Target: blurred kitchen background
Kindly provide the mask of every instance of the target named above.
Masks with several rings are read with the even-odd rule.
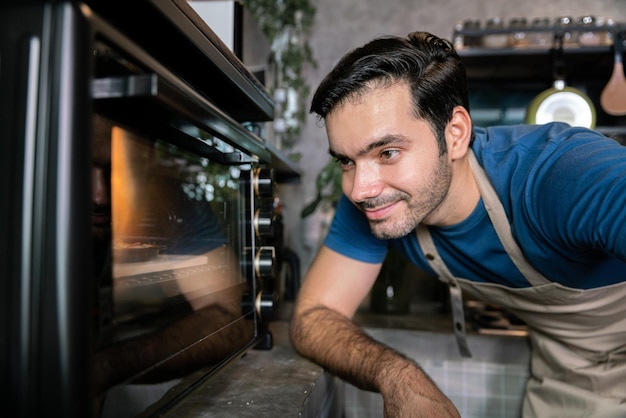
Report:
[[[530,25],[534,18],[548,18],[552,23],[561,17],[567,16],[577,19],[582,16],[609,17],[617,21],[626,21],[626,2],[622,0],[555,0],[551,1],[533,0],[524,1],[508,0],[440,0],[436,1],[416,0],[388,0],[383,2],[376,0],[315,0],[316,14],[309,40],[317,64],[316,68],[309,66],[305,67],[305,78],[311,87],[311,94],[322,79],[344,53],[380,35],[405,35],[414,30],[430,31],[436,35],[452,40],[455,26],[458,22],[477,21],[484,27],[489,19],[498,17],[507,25],[512,19],[525,18]],[[303,155],[298,163],[302,174],[301,184],[283,187],[281,191],[284,204],[286,243],[300,255],[302,271],[305,272],[314,255],[328,217],[319,211],[304,220],[300,218],[301,209],[316,195],[316,176],[328,161],[326,136],[324,130],[312,115],[308,114],[299,137],[288,151]],[[548,87],[550,79],[544,81]]]
[[[551,0],[500,0],[386,0],[315,0],[315,21],[308,39],[318,67],[307,66],[304,73],[312,94],[319,83],[344,53],[380,35],[405,35],[414,30],[428,31],[453,41],[455,25],[466,26],[477,23],[484,29],[489,21],[506,25],[516,22],[531,25],[535,19],[543,19],[553,24],[563,17],[571,17],[574,24],[582,17],[591,16],[603,22],[624,22],[626,18],[626,2],[622,0]],[[471,341],[477,348],[472,361],[460,361],[454,347],[441,340],[441,334],[435,333],[426,338],[405,329],[429,329],[423,324],[411,325],[410,316],[389,317],[377,323],[370,315],[362,320],[375,336],[419,359],[424,367],[440,384],[466,417],[517,417],[527,373],[528,352],[526,345],[515,339],[495,337]],[[290,147],[288,151],[302,156],[298,163],[302,173],[301,184],[281,187],[287,245],[299,255],[303,274],[312,260],[332,215],[332,211],[325,211],[323,204],[310,216],[301,219],[300,212],[316,196],[318,175],[328,161],[326,132],[312,115],[307,115],[298,139]],[[512,90],[509,97],[518,113],[494,115],[488,111],[481,112],[475,102],[481,100],[480,94],[473,98],[473,116],[477,124],[524,122],[525,108],[534,95],[551,86],[552,74],[548,67],[541,79],[523,80],[532,84],[530,91]],[[595,97],[598,116],[598,125],[602,125],[617,138],[623,138],[623,130],[606,125],[626,125],[623,117],[602,121],[603,112],[597,105],[599,90],[608,82],[613,63],[612,50],[609,44],[601,54],[576,57],[581,60],[568,64],[580,69],[601,65],[605,69],[590,70],[595,81]],[[446,297],[435,281],[409,266],[404,266],[405,275],[418,279],[399,284],[407,291],[411,313],[416,314],[434,304],[445,304]],[[382,413],[382,400],[379,396],[345,385],[345,417],[377,417]],[[517,64],[536,68],[538,64],[522,59]],[[546,49],[543,65],[551,63],[550,51]],[[384,313],[385,307],[369,305],[376,311]],[[498,37],[492,37],[491,42],[499,42]],[[575,85],[585,91],[586,85]],[[477,317],[483,317],[484,311],[479,311]],[[500,100],[507,101],[506,92]],[[482,69],[486,61],[479,61]],[[514,324],[505,328],[516,328]]]

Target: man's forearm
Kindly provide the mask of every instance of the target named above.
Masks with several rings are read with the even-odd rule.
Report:
[[[292,344],[299,353],[317,363],[343,380],[365,390],[380,392],[384,402],[384,413],[386,417],[427,417],[460,418],[458,410],[429,377],[415,362],[388,346],[371,338],[359,327],[346,317],[328,308],[320,306],[297,313],[292,319],[290,330]]]
[[[384,379],[392,378],[389,373],[395,373],[406,368],[420,368],[416,363],[395,350],[373,339],[349,319],[330,309],[323,307],[315,307],[301,313],[292,319],[290,333],[293,345],[300,354],[310,359],[344,380],[364,390],[381,392]]]

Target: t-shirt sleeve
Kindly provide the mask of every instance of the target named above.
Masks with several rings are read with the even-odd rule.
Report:
[[[197,202],[186,200],[184,205],[177,214],[176,221],[171,223],[168,233],[167,249],[164,251],[171,254],[197,255],[211,251],[228,243],[228,238],[221,224],[218,216],[207,202]]]
[[[379,263],[383,261],[387,252],[387,241],[376,238],[372,233],[366,218],[343,194],[338,203],[335,214],[327,235],[324,241],[324,245],[337,252],[348,257],[361,261],[371,263]]]
[[[611,253],[626,261],[626,160],[626,148],[609,139],[591,141],[583,134],[579,134],[562,143],[554,152],[556,158],[552,158],[553,164],[542,166],[537,172],[539,186],[529,197],[529,202],[533,202],[543,216],[535,215],[535,223],[550,234],[553,239],[565,246],[593,249]]]

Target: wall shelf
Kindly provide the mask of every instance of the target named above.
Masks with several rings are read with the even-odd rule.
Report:
[[[468,81],[468,88],[473,113],[483,115],[477,118],[477,124],[507,123],[506,117],[502,116],[508,113],[517,115],[508,123],[514,123],[520,120],[520,115],[535,95],[552,86],[555,78],[555,60],[560,57],[560,72],[564,77],[566,84],[580,89],[590,97],[596,108],[597,116],[596,129],[623,142],[626,135],[626,116],[612,116],[605,113],[599,103],[599,97],[613,71],[614,57],[613,46],[608,44],[589,46],[580,46],[573,43],[565,43],[561,49],[555,48],[556,43],[544,46],[507,47],[501,48],[479,46],[457,47],[459,55],[466,66]],[[455,35],[471,36],[478,37],[491,34],[508,34],[521,31],[506,28],[498,30],[456,30]],[[541,30],[553,32],[554,37],[561,35],[557,28],[547,27]],[[626,30],[624,24],[617,24],[610,29],[614,30]],[[581,27],[572,27],[567,30],[579,30]],[[606,30],[606,28],[598,28],[594,30]],[[523,31],[530,33],[530,28]],[[488,120],[490,114],[492,119]]]

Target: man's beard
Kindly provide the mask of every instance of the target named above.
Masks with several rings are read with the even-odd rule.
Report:
[[[377,220],[369,220],[370,227],[374,236],[384,240],[401,238],[413,232],[421,222],[437,208],[446,197],[451,183],[451,170],[444,155],[439,158],[437,168],[430,182],[420,190],[415,192],[411,195],[402,191],[396,191],[390,195],[375,198],[359,203],[360,208],[383,206],[387,203],[403,201],[406,203],[406,208],[401,214],[394,214],[393,218]],[[416,201],[414,196],[428,196],[425,200]]]
[[[92,223],[91,228],[92,236],[95,241],[99,241],[110,240],[112,231],[111,218],[111,206],[107,204],[99,204],[93,203],[91,215],[92,217]]]
[[[92,225],[91,229],[92,235],[94,242],[105,242],[111,240],[112,230],[111,226],[100,226]]]

